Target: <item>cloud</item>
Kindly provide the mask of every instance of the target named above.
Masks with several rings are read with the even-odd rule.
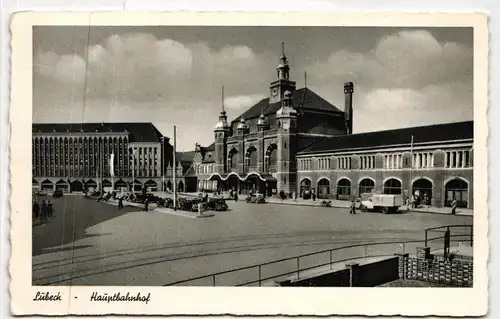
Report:
[[[170,39],[159,39],[148,33],[130,33],[110,36],[88,48],[88,53],[61,54],[55,51],[36,51],[34,62],[34,121],[93,121],[98,120],[121,121],[152,121],[167,132],[171,124],[176,123],[180,129],[196,124],[197,130],[185,130],[190,133],[184,138],[189,150],[194,143],[210,144],[213,140],[211,132],[220,112],[221,86],[225,87],[226,94],[225,105],[230,119],[238,115],[267,95],[269,82],[275,79],[279,52],[256,51],[251,44],[227,46],[215,50],[208,42],[183,43]],[[426,30],[406,30],[383,36],[366,52],[332,49],[327,58],[309,65],[302,65],[300,61],[311,61],[322,53],[313,47],[307,50],[308,60],[293,55],[292,77],[300,88],[300,70],[307,70],[309,87],[343,110],[343,82],[355,81],[354,108],[354,131],[358,132],[471,119],[472,115],[473,94],[472,90],[473,50],[456,42],[440,42]],[[332,38],[332,43],[323,43],[325,47],[335,48]]]
[[[38,52],[34,62],[35,81],[45,81],[47,77],[57,82],[68,90],[74,86],[85,83],[87,87],[87,98],[104,99],[117,96],[123,101],[150,101],[166,99],[172,100],[174,95],[179,98],[193,95],[193,87],[198,95],[210,90],[220,91],[214,87],[227,83],[227,87],[241,93],[241,88],[235,88],[234,83],[236,79],[251,78],[262,69],[257,67],[259,58],[248,46],[225,47],[218,51],[214,51],[204,42],[188,45],[169,39],[158,39],[148,33],[134,33],[111,36],[101,42],[88,48],[88,66],[86,54],[60,55],[53,52]]]
[[[415,31],[403,31],[381,38],[373,49],[366,53],[352,52],[344,50],[333,52],[325,62],[312,65],[310,69],[321,76],[314,79],[316,83],[329,82],[329,87],[320,86],[326,97],[338,102],[342,101],[339,95],[340,90],[330,93],[333,84],[341,88],[343,81],[355,81],[354,110],[354,132],[361,132],[464,120],[472,120],[473,98],[473,49],[451,42],[440,43],[427,31],[419,30]]]
[[[260,94],[255,94],[253,95],[246,95],[232,96],[227,98],[224,102],[225,106],[228,110],[235,111],[243,112],[264,98],[265,98],[265,96]],[[240,114],[238,112],[238,114],[236,116]]]
[[[311,70],[315,73],[322,74],[321,78],[325,80],[334,78],[353,81],[362,86],[373,88],[422,88],[430,84],[443,83],[454,81],[462,81],[472,76],[473,54],[472,49],[459,44],[450,42],[440,43],[427,31],[417,30],[419,31],[403,31],[381,38],[373,49],[366,53],[351,52],[344,50],[333,52],[325,63],[317,63],[311,66]]]

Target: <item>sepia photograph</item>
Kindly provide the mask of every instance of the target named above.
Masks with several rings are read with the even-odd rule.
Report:
[[[478,287],[475,276],[477,248],[487,254],[488,247],[475,245],[477,216],[486,224],[485,197],[477,195],[478,177],[474,160],[478,142],[485,145],[487,132],[476,133],[477,120],[486,122],[486,108],[478,110],[475,81],[475,30],[473,26],[431,26],[226,25],[32,25],[30,82],[24,83],[24,91],[31,91],[31,119],[31,151],[24,146],[22,156],[31,159],[31,188],[31,226],[25,224],[23,233],[30,246],[30,284],[36,291],[33,301],[58,299],[57,287],[84,287],[90,291],[86,302],[137,302],[147,304],[154,292],[126,292],[133,287],[273,287],[273,295],[288,287],[400,288],[460,288],[459,293]],[[117,294],[98,290],[108,285],[118,289]]]

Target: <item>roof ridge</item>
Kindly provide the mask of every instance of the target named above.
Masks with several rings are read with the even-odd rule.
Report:
[[[398,128],[388,129],[377,131],[372,131],[366,132],[354,133],[347,136],[353,135],[374,134],[378,133],[395,131],[402,130],[408,130],[422,128],[428,127],[443,126],[469,123],[473,123],[475,121],[471,120],[473,121],[464,121],[452,122],[433,124],[421,125],[417,126],[405,127]],[[342,137],[343,135],[339,136],[336,137]]]

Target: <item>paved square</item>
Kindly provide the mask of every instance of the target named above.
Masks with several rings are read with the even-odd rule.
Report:
[[[425,228],[446,225],[472,225],[472,217],[419,213],[388,215],[369,213],[350,215],[346,209],[334,208],[317,208],[271,204],[248,204],[244,202],[227,202],[231,210],[226,212],[216,212],[214,217],[195,219],[152,211],[146,212],[130,207],[120,210],[114,206],[78,196],[67,196],[54,200],[55,216],[48,225],[33,227],[33,285],[163,285],[190,278],[321,250],[362,243],[423,240]],[[332,258],[341,259],[365,255],[390,254],[401,251],[399,243],[382,246],[359,248],[338,252]],[[412,252],[418,244],[407,244],[405,250]],[[195,284],[210,285],[212,281],[208,279]],[[227,279],[227,285],[236,284],[233,279]]]

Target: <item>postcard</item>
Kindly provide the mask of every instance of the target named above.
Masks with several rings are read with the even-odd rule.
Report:
[[[331,13],[241,13],[148,12],[126,13],[27,12],[15,14],[12,19],[11,164],[11,241],[10,276],[11,311],[17,315],[339,315],[473,316],[486,314],[488,307],[488,176],[487,117],[488,41],[487,16],[480,14]]]

